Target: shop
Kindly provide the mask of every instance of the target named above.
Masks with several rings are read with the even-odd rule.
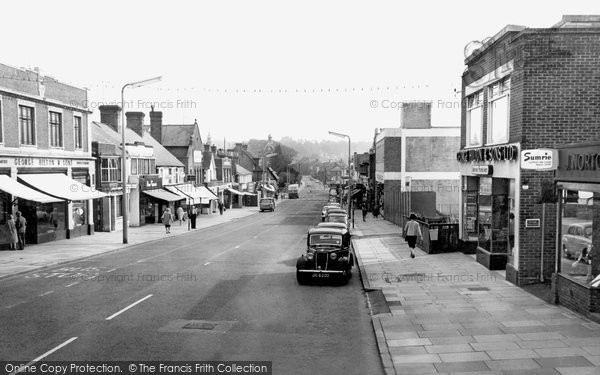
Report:
[[[558,303],[585,315],[592,313],[600,313],[600,184],[600,142],[596,142],[558,147],[558,166],[555,172],[555,180],[558,198],[557,217],[558,228],[556,239],[556,271],[553,280]]]
[[[185,196],[187,208],[184,210],[190,210],[192,205],[197,209],[199,214],[208,214],[215,211],[211,210],[212,205],[216,206],[217,196],[204,186],[195,186],[189,182],[188,184],[170,185],[164,187],[169,191],[176,194]]]
[[[462,150],[457,154],[462,188],[461,194],[459,238],[463,252],[476,254],[477,261],[491,270],[502,270],[507,269],[507,279],[509,273],[508,268],[518,269],[517,261],[518,231],[519,209],[519,189],[516,188],[520,182],[519,151],[519,144],[509,144],[497,146]]]

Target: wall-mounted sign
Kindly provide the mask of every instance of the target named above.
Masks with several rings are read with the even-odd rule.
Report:
[[[596,183],[600,183],[600,142],[595,142],[585,144],[560,147],[558,152],[560,161],[555,174],[556,180],[566,180],[575,182]]]
[[[34,167],[58,167],[81,166],[87,166],[91,165],[91,161],[87,160],[68,159],[60,158],[51,158],[29,157],[4,157],[0,159],[0,166]]]
[[[545,170],[553,170],[557,169],[559,161],[558,155],[558,151],[554,149],[534,149],[530,150],[521,150],[521,168],[523,169],[544,171]]]
[[[493,166],[489,165],[473,165],[472,168],[472,174],[479,175],[492,175],[493,173]]]
[[[457,160],[460,162],[475,162],[498,161],[510,161],[518,159],[518,147],[515,145],[502,145],[500,146],[496,146],[465,150],[459,151],[457,154]]]
[[[528,228],[540,228],[540,223],[541,225],[540,219],[526,219],[525,222],[525,227]]]

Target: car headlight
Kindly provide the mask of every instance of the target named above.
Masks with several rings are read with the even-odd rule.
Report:
[[[332,253],[331,252],[330,257],[332,260],[336,260],[338,256],[337,255],[336,253]]]
[[[312,252],[308,252],[306,256],[308,260],[313,260],[314,258],[314,254]]]

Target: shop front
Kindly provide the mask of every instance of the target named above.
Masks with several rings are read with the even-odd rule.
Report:
[[[502,270],[507,269],[507,279],[510,269],[518,269],[518,230],[519,210],[519,189],[517,189],[520,180],[519,155],[519,144],[514,144],[461,150],[457,155],[462,186],[460,212],[460,224],[459,237],[462,251],[466,253],[475,253],[477,261],[490,270]]]
[[[186,210],[191,210],[192,206],[196,208],[199,214],[207,214],[211,213],[211,207],[213,203],[216,207],[217,196],[204,186],[195,186],[189,182],[188,184],[170,185],[164,188],[175,194],[186,196],[186,201],[185,203],[187,206]]]
[[[139,185],[139,189],[141,193],[139,197],[139,203],[140,225],[151,224],[159,222],[163,211],[168,206],[164,200],[158,199],[148,194],[143,194],[147,191],[162,190],[162,180],[159,176],[153,175],[140,175],[138,181]]]
[[[600,312],[600,142],[558,147],[559,164],[555,172],[555,179],[558,195],[556,251],[556,272],[552,281],[558,303],[585,315]]]

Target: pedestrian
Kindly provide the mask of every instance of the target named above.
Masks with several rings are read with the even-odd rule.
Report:
[[[375,207],[374,205],[372,213],[374,218],[377,218],[378,217],[380,212],[379,211],[379,205],[377,204],[375,204]]]
[[[366,222],[366,217],[368,213],[367,203],[363,203],[362,208],[362,213],[363,221]]]
[[[27,220],[23,217],[21,212],[17,210],[16,215],[16,217],[15,226],[17,230],[18,240],[18,249],[20,250],[24,250],[25,244],[25,237],[27,222]]]
[[[279,195],[276,191],[275,193],[275,199],[277,202]]]
[[[16,250],[17,248],[18,240],[18,236],[17,232],[16,223],[13,215],[9,213],[7,222],[8,232],[8,241],[10,250]]]
[[[184,212],[182,207],[180,205],[177,209],[177,218],[179,221],[179,225],[181,226],[184,219]]]
[[[193,205],[190,216],[191,223],[191,227],[192,229],[196,229],[196,224],[197,214],[198,212],[196,207],[194,206]]]
[[[223,203],[219,200],[218,202],[218,206],[220,214],[221,215],[223,215],[224,207]]]
[[[411,250],[410,255],[411,259],[415,257],[413,250],[415,249],[417,238],[421,238],[422,234],[419,223],[416,220],[416,214],[410,214],[409,220],[406,224],[404,228],[403,235]]]
[[[173,215],[171,212],[170,208],[166,208],[163,214],[162,215],[161,220],[165,227],[166,233],[166,234],[170,234],[170,229],[173,222]]]

